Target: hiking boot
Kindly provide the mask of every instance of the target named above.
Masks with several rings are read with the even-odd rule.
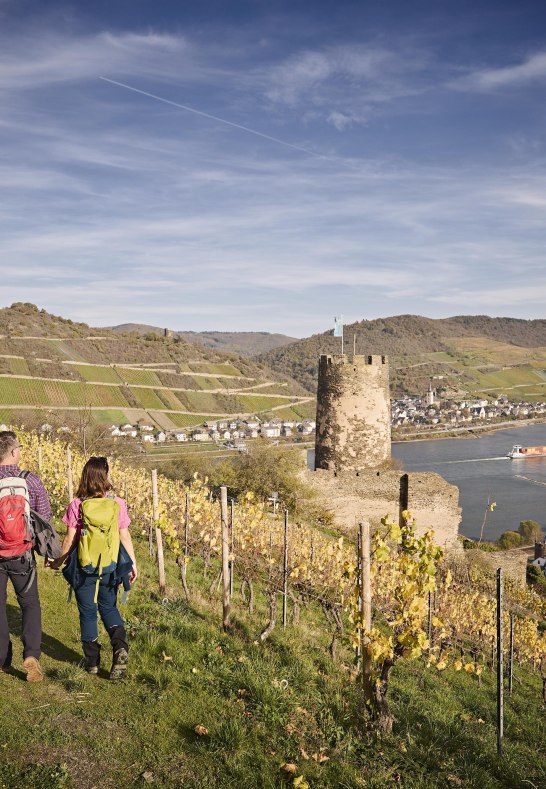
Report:
[[[90,662],[88,658],[83,658],[78,665],[78,667],[83,669],[89,674],[94,675],[98,674],[99,670],[99,664]]]
[[[100,663],[100,645],[96,639],[92,641],[82,642],[82,646],[84,654],[84,657],[80,663],[80,667],[84,669],[88,673],[94,675],[98,674]]]
[[[27,673],[27,677],[26,678],[28,682],[38,682],[43,680],[44,676],[39,662],[37,658],[30,656],[23,661],[23,665]]]
[[[112,666],[110,671],[109,678],[111,680],[117,680],[123,678],[127,669],[128,653],[126,649],[122,648],[114,653]]]
[[[97,665],[85,665],[84,667],[87,673],[91,675],[97,675],[99,671],[99,666]]]

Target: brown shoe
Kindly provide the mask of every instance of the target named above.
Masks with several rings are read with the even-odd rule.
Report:
[[[39,661],[34,657],[30,656],[24,660],[23,665],[27,672],[27,681],[32,682],[37,682],[42,681],[44,677]]]

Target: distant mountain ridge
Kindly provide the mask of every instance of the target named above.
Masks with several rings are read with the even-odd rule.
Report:
[[[280,346],[252,358],[187,340],[188,335],[194,339],[202,334],[226,339],[248,334],[253,339],[285,336],[260,333],[184,332],[165,336],[162,329],[139,324],[97,329],[46,312],[29,303],[18,303],[0,310],[0,407],[30,406],[77,407],[84,396],[86,403],[97,410],[111,405],[114,410],[97,415],[115,422],[138,410],[154,415],[155,422],[166,426],[190,424],[194,414],[271,413],[287,418],[311,413],[315,394],[319,354],[341,352],[341,341],[330,331]],[[507,394],[512,399],[546,402],[546,321],[480,316],[456,316],[440,320],[413,315],[402,315],[372,320],[364,320],[345,326],[345,353],[389,355],[392,395],[423,394],[431,384],[445,397]],[[135,370],[125,374],[124,367],[156,368],[154,373]],[[24,381],[34,378],[30,390]]]
[[[546,359],[535,349],[546,349],[546,319],[526,320],[503,317],[497,318],[486,316],[458,316],[442,319],[434,319],[408,314],[372,320],[364,320],[347,325],[344,330],[345,352],[352,353],[354,344],[357,354],[374,354],[389,355],[391,364],[391,385],[395,393],[423,391],[431,377],[445,375],[451,386],[471,390],[482,384],[470,370],[490,371],[507,366],[532,365],[538,372],[546,366]],[[341,353],[341,341],[328,331],[260,355],[257,359],[279,371],[296,379],[311,392],[316,390],[318,359],[321,353]],[[537,387],[541,384],[537,376]]]
[[[297,338],[290,337],[279,333],[257,332],[235,332],[207,331],[199,332],[179,330],[167,330],[174,336],[180,337],[190,343],[200,345],[206,348],[231,353],[246,357],[251,357],[266,353],[271,350],[297,341]],[[110,327],[112,331],[144,335],[148,333],[164,335],[166,329],[145,324],[127,323]]]

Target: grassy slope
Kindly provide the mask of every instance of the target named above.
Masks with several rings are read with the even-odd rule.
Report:
[[[293,779],[280,770],[281,763],[294,762],[311,787],[477,787],[545,786],[546,776],[544,756],[545,724],[538,679],[518,671],[514,697],[507,700],[505,757],[496,758],[494,680],[489,673],[480,689],[474,677],[446,672],[442,676],[415,663],[394,672],[391,698],[397,719],[393,735],[378,742],[357,730],[358,688],[350,679],[350,652],[343,646],[337,665],[329,657],[327,647],[330,636],[318,611],[304,608],[300,627],[277,628],[266,646],[255,641],[267,618],[260,595],[256,614],[249,616],[236,596],[232,635],[221,633],[219,597],[210,603],[197,561],[190,563],[191,605],[184,603],[174,564],[168,560],[168,598],[161,603],[156,594],[155,569],[145,554],[147,546],[140,540],[141,577],[124,612],[131,635],[131,660],[128,678],[121,684],[109,684],[104,671],[98,678],[85,675],[76,665],[80,657],[76,606],[66,606],[66,585],[57,574],[40,572],[44,627],[44,667],[48,681],[37,685],[25,684],[20,673],[0,676],[0,784],[4,789],[70,787],[127,787],[146,783],[145,774],[158,787],[290,787]],[[8,605],[13,632],[17,632],[15,602],[11,594]],[[15,666],[22,664],[19,639],[15,641]],[[201,723],[209,733],[198,737],[193,728]],[[329,758],[321,764],[311,756],[322,753]]]

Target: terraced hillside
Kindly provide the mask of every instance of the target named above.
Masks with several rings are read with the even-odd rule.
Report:
[[[524,320],[478,316],[462,316],[439,320],[409,315],[354,323],[345,327],[345,350],[352,353],[354,339],[357,354],[387,354],[390,358],[392,395],[424,393],[433,378],[435,388],[444,390],[447,396],[484,394],[488,398],[505,393],[513,400],[524,399],[529,401],[546,400],[546,320]],[[321,353],[340,353],[340,339],[333,337],[330,331],[263,354],[258,360],[296,379],[311,392],[315,390],[318,358]]]
[[[17,304],[0,311],[0,422],[21,422],[29,412],[47,421],[52,414],[61,419],[67,413],[86,409],[97,422],[118,424],[145,419],[164,429],[194,425],[218,416],[271,415],[281,412],[283,416],[295,418],[314,414],[314,398],[290,378],[276,373],[263,364],[191,345],[182,339],[157,336],[142,337],[95,329],[50,315],[29,304]]]

